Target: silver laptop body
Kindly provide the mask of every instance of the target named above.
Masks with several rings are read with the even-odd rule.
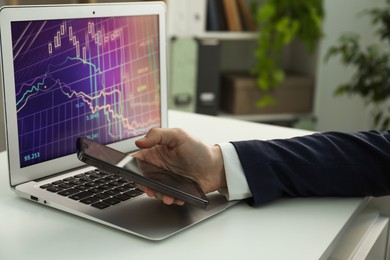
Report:
[[[141,2],[137,3],[62,5],[4,7],[0,10],[1,64],[10,186],[21,197],[95,221],[147,239],[161,240],[221,211],[233,204],[217,193],[209,194],[210,206],[205,210],[190,206],[165,206],[160,201],[148,198],[143,194],[108,207],[100,209],[71,198],[43,188],[55,182],[61,183],[65,177],[70,181],[76,175],[95,170],[84,165],[77,159],[75,142],[78,136],[86,136],[124,152],[136,151],[135,140],[143,136],[151,127],[167,127],[167,92],[165,6],[162,2]]]

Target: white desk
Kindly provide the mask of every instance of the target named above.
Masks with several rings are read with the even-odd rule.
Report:
[[[0,156],[0,259],[187,259],[299,259],[327,259],[348,225],[365,205],[367,200],[362,198],[330,198],[284,199],[256,208],[241,203],[226,211],[167,239],[159,242],[152,242],[35,203],[16,197],[8,186],[6,153],[2,152]],[[170,111],[169,118],[170,126],[183,128],[210,143],[226,142],[230,140],[284,138],[309,133],[301,130],[283,128],[241,121]]]

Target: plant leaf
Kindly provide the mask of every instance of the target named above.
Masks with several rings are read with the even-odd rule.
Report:
[[[258,101],[257,101],[256,105],[261,108],[267,107],[267,106],[276,104],[277,103],[276,100],[269,95],[267,95],[269,94],[265,95]]]

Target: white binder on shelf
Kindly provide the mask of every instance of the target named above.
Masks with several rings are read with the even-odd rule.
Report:
[[[169,38],[176,37],[194,37],[198,36],[203,35],[206,29],[207,10],[207,0],[169,0],[167,5],[168,7],[168,25],[167,32]]]
[[[179,38],[173,38],[170,42],[170,48],[169,85],[169,108],[171,109],[190,112],[195,112],[196,108],[196,89],[197,73],[198,51],[198,45],[195,39],[191,37],[183,37]]]

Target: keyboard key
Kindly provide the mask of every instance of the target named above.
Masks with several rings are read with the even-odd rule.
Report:
[[[108,185],[115,187],[123,185],[122,184],[122,183],[115,181],[108,183]]]
[[[135,190],[131,190],[123,194],[128,194],[129,196],[134,197],[138,196],[144,193],[144,192],[138,189],[133,189]]]
[[[64,190],[60,192],[57,193],[60,195],[65,196],[69,196],[74,194],[80,192],[79,190],[72,188],[70,189]]]
[[[107,190],[112,189],[112,186],[106,185],[108,184],[104,184],[97,187],[100,189]]]
[[[102,202],[106,203],[110,205],[114,205],[119,203],[122,202],[118,199],[112,198],[108,198],[102,201]]]
[[[76,179],[74,180],[69,182],[70,184],[77,185],[82,185],[86,183],[87,182],[80,179]]]
[[[101,193],[105,191],[104,189],[96,188],[91,188],[93,189],[89,189],[88,191],[93,193],[96,194]]]
[[[98,186],[98,184],[94,182],[88,182],[84,184],[84,185],[92,188]]]
[[[59,180],[54,182],[51,184],[58,185],[64,183],[64,181],[63,180]]]
[[[64,189],[58,186],[52,186],[46,189],[48,190],[48,191],[56,193],[63,190]]]
[[[50,184],[41,185],[40,188],[42,189],[46,189],[53,186],[53,184],[49,183]]]
[[[79,190],[82,191],[89,189],[90,189],[90,187],[83,185],[80,185],[73,187],[77,189]]]
[[[111,190],[107,190],[109,191],[105,191],[104,194],[106,194],[112,196],[120,194],[120,192],[119,191]]]
[[[75,180],[75,177],[67,177],[69,178],[66,178],[63,180],[67,182]]]
[[[87,176],[83,173],[79,174],[78,174],[74,176],[76,178],[80,178],[85,177]]]
[[[104,178],[110,176],[108,173],[100,172],[99,171],[96,175],[100,177],[98,178]]]
[[[79,201],[85,204],[91,204],[99,201],[100,199],[96,197],[90,197],[86,198]]]
[[[81,202],[81,203],[88,204],[96,208],[103,209],[108,207],[130,199],[144,193],[141,190],[137,189],[132,181],[124,179],[117,175],[96,169],[95,169],[69,177],[47,184],[41,185],[40,188]]]
[[[94,172],[94,173],[88,175],[89,178],[97,179],[101,178],[99,174]]]
[[[88,175],[93,174],[97,172],[95,170],[91,170],[86,172],[83,174]]]
[[[104,178],[108,181],[112,181],[117,180],[121,177],[114,175],[109,175]]]
[[[130,183],[129,182],[129,181],[122,178],[120,179],[117,180],[117,181],[122,184]]]
[[[96,197],[102,200],[111,197],[109,195],[102,193],[98,194],[97,194],[93,197]]]
[[[92,178],[87,177],[89,176],[85,176],[77,179],[80,181],[86,182],[90,182],[95,180]]]
[[[133,197],[127,194],[120,194],[113,197],[116,199],[120,199],[118,200],[124,201],[128,200],[132,198]]]
[[[107,182],[107,180],[106,180],[102,178],[103,179],[97,179],[93,182],[96,183],[97,185],[106,184]]]
[[[110,206],[109,204],[102,202],[97,202],[91,205],[91,206],[95,207],[99,209],[104,209]]]
[[[113,190],[121,192],[125,192],[131,189],[131,188],[124,186],[120,186],[116,188]]]
[[[123,186],[127,187],[133,189],[133,188],[137,188],[135,184],[133,183],[128,183]]]
[[[93,193],[87,191],[83,191],[83,192],[78,193],[74,195],[70,196],[70,198],[75,200],[79,200],[89,197],[93,195]]]
[[[67,183],[63,183],[61,184],[57,185],[61,187],[63,188],[66,189],[72,188],[74,185]]]

